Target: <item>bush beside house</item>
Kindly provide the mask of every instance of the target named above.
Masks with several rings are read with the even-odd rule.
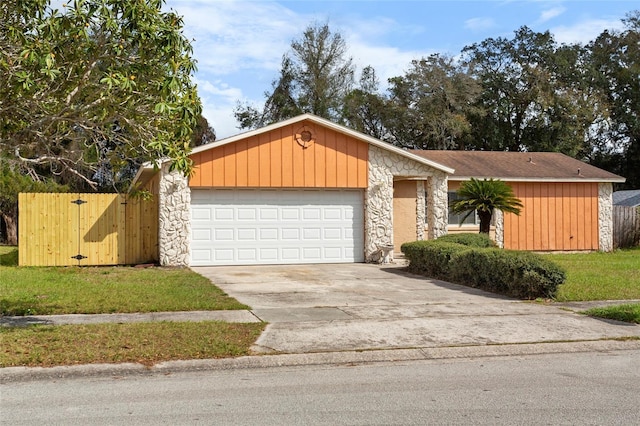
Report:
[[[521,299],[529,299],[553,297],[558,286],[563,283],[566,277],[565,271],[551,261],[535,253],[504,250],[493,247],[486,242],[484,238],[476,238],[478,234],[458,234],[427,241],[419,241],[402,244],[401,250],[409,260],[409,270],[416,273],[465,285]]]

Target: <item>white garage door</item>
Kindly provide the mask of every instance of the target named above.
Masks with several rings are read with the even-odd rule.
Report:
[[[191,190],[191,266],[250,264],[342,263],[363,261],[363,215],[363,192],[355,190],[256,190],[218,189],[214,190]]]

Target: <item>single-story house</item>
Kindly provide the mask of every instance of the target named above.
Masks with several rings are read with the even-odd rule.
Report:
[[[617,191],[613,193],[613,205],[617,206],[632,207],[640,207],[640,190],[624,190],[622,191]]]
[[[170,172],[167,163],[155,168],[148,163],[138,173],[134,182],[156,194],[159,205],[159,260],[162,265],[214,265],[373,262],[400,250],[400,245],[407,241],[438,238],[455,228],[448,214],[448,197],[461,181],[473,176],[501,178],[509,182],[525,203],[525,210],[519,218],[499,217],[494,230],[496,240],[505,247],[533,250],[612,250],[611,184],[625,179],[559,154],[533,153],[514,153],[510,174],[494,167],[510,161],[507,157],[481,160],[492,153],[468,152],[467,159],[446,156],[451,152],[405,150],[314,115],[305,114],[297,117],[195,148],[191,155],[195,172],[188,178],[176,172]],[[476,168],[465,168],[467,164],[482,167],[483,174],[476,174]],[[544,168],[537,174],[530,171],[544,163]],[[540,228],[553,229],[544,236]]]

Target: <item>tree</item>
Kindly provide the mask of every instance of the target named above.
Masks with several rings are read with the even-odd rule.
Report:
[[[189,150],[193,129],[201,112],[201,104],[191,77],[195,69],[190,42],[182,34],[182,19],[174,13],[161,11],[164,0],[77,0],[64,4],[62,11],[50,8],[48,0],[3,1],[0,7],[0,71],[2,78],[0,89],[0,156],[38,182],[50,178],[70,185],[75,189],[110,190],[127,187],[127,180],[140,162],[165,157],[172,159],[172,167],[185,172],[190,170]]]
[[[501,180],[488,179],[480,180],[472,177],[470,180],[462,183],[457,193],[460,199],[454,202],[450,207],[453,213],[467,213],[461,220],[462,222],[470,215],[477,211],[480,222],[480,233],[484,233],[488,234],[490,231],[490,226],[494,210],[500,210],[507,213],[512,213],[519,215],[523,206],[520,200],[516,198],[511,187]]]
[[[301,38],[292,42],[290,51],[283,56],[282,65],[279,78],[272,83],[273,91],[265,93],[266,101],[262,111],[248,104],[238,104],[234,113],[241,129],[256,128],[292,117],[301,113],[311,113],[335,121],[340,121],[344,97],[353,89],[354,69],[351,58],[346,58],[347,46],[341,34],[332,32],[327,24],[320,25],[316,24],[307,27]]]
[[[390,137],[389,133],[385,126],[388,103],[388,99],[379,93],[379,82],[376,76],[375,71],[370,65],[363,69],[358,87],[345,96],[343,108],[341,115],[345,124],[353,129],[371,136],[378,139],[388,141]]]
[[[216,140],[216,135],[215,131],[209,124],[208,120],[204,116],[200,115],[197,119],[195,129],[194,127],[191,142],[191,146],[198,146],[213,142]]]
[[[626,187],[631,188],[640,188],[640,34],[640,11],[636,10],[628,15],[623,21],[627,29],[619,32],[604,31],[589,47],[591,54],[590,64],[595,73],[594,85],[602,90],[605,95],[609,114],[599,130],[600,143],[591,155],[591,163],[627,177]]]
[[[480,92],[480,86],[454,59],[446,56],[436,54],[428,57],[412,61],[411,66],[404,76],[391,78],[389,90],[390,94],[385,121],[386,127],[393,136],[393,143],[398,146],[416,149],[454,149],[463,147],[464,139],[471,129],[466,117],[472,110],[472,106]]]
[[[585,151],[585,145],[590,127],[596,118],[593,107],[598,104],[597,94],[583,78],[584,52],[580,46],[558,46],[549,32],[536,33],[525,26],[516,31],[513,39],[491,38],[464,48],[463,55],[473,74],[482,85],[482,93],[477,104],[477,112],[470,116],[473,144],[469,148],[486,150],[531,151],[558,151],[575,157]]]

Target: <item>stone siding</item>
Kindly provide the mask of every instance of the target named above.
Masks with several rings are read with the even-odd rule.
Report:
[[[188,266],[190,261],[190,189],[188,185],[188,178],[181,173],[175,171],[169,172],[169,165],[164,165],[160,171],[159,196],[159,261],[162,266]]]
[[[609,252],[613,250],[613,201],[612,197],[613,191],[611,183],[600,183],[598,187],[599,189],[599,198],[598,202],[599,212],[599,251]]]
[[[493,215],[495,230],[494,241],[500,248],[504,248],[504,213],[500,210],[494,210]]]
[[[404,177],[421,178],[427,180],[427,202],[429,207],[427,217],[429,238],[436,238],[447,233],[447,174],[392,152],[370,145],[369,150],[369,173],[368,186],[365,197],[365,260],[369,262],[378,262],[381,258],[381,247],[393,245],[393,176]],[[424,216],[424,198],[417,195],[418,223]],[[416,223],[416,237],[424,236],[424,226]]]

